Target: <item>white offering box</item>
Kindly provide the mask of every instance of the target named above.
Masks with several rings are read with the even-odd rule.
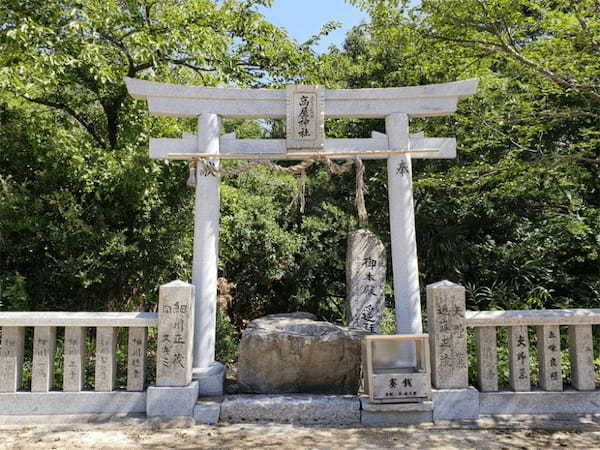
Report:
[[[369,396],[369,401],[375,403],[389,403],[422,402],[431,400],[431,387],[428,334],[415,334],[413,335],[374,335],[366,336],[362,342],[362,356],[363,378],[365,394]],[[406,343],[414,343],[417,363],[413,366],[406,367],[407,356],[402,353],[411,351],[412,345],[407,346]]]

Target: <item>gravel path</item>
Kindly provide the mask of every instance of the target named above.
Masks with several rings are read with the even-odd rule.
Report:
[[[592,422],[569,425],[559,422],[550,425],[563,429],[498,428],[498,423],[481,422],[476,426],[413,426],[393,428],[375,428],[357,427],[339,428],[270,424],[219,424],[215,426],[197,425],[188,420],[166,421],[127,418],[122,420],[100,421],[96,423],[72,423],[60,418],[54,418],[55,422],[66,422],[47,425],[0,425],[0,447],[5,448],[172,448],[364,448],[481,448],[554,448],[561,447],[600,448],[600,426]],[[27,418],[23,418],[23,423],[27,423]]]

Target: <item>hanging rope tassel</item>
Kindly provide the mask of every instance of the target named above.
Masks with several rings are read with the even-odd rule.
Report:
[[[307,172],[303,171],[300,173],[299,182],[299,190],[298,195],[299,209],[301,214],[304,214],[305,210],[305,195],[306,177],[306,173]]]
[[[188,163],[189,173],[186,183],[187,187],[192,188],[196,187],[196,161],[192,160],[191,159]]]
[[[356,174],[356,184],[355,203],[357,210],[359,221],[360,227],[367,223],[368,219],[368,214],[366,208],[364,195],[365,191],[364,176],[364,164],[360,158],[355,158]]]

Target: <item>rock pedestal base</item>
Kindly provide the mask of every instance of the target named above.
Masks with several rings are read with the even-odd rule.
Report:
[[[199,396],[203,397],[222,396],[226,370],[225,366],[218,362],[214,362],[212,365],[206,368],[194,368],[192,374],[192,379],[198,382],[199,386]]]
[[[479,391],[472,387],[469,388],[455,389],[432,390],[432,394],[434,406],[434,410],[433,417],[434,421],[445,420],[475,420],[479,418],[480,409],[479,404]]]
[[[319,321],[311,314],[303,313],[269,315],[252,321],[243,332],[239,347],[238,380],[242,392],[258,394],[308,393],[315,394],[356,394],[360,383],[361,339],[366,332],[336,325],[328,322]]]

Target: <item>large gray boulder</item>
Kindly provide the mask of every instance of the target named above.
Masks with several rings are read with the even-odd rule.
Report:
[[[360,340],[366,333],[359,330],[351,329],[322,321],[317,321],[314,315],[307,313],[292,313],[270,315],[252,321],[243,332],[239,348],[238,381],[242,392],[253,393],[311,393],[356,394],[359,388],[361,355]]]

